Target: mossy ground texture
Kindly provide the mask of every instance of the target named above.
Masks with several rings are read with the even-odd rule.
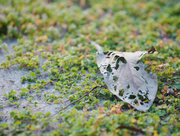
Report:
[[[165,136],[170,135],[175,136],[180,135],[180,97],[179,93],[180,85],[179,73],[180,31],[180,2],[176,0],[84,0],[0,0],[0,106],[0,135],[60,135],[85,136],[90,135],[95,136],[144,135]],[[157,74],[158,78],[158,92],[152,107],[146,112],[141,112],[136,110],[128,104],[119,99],[110,92],[104,82],[96,63],[96,50],[90,43],[91,40],[101,45],[105,51],[111,50],[131,52],[141,50],[147,50],[154,46],[157,51],[153,54],[143,56],[143,61],[147,66],[147,70]],[[93,92],[74,104],[56,114],[61,109],[70,103],[77,100],[96,86],[104,86],[102,87],[97,87]],[[54,113],[56,116],[51,117]]]

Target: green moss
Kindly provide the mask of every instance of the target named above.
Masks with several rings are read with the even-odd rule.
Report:
[[[0,54],[6,55],[5,59],[0,65],[0,70],[4,69],[7,70],[16,66],[24,70],[28,70],[29,74],[22,76],[21,81],[26,87],[7,91],[3,98],[5,105],[0,106],[3,110],[0,114],[0,135],[37,135],[35,134],[50,135],[136,135],[138,132],[125,128],[119,128],[119,126],[128,126],[138,128],[147,133],[144,135],[179,135],[179,91],[179,80],[178,76],[179,66],[179,53],[180,31],[178,26],[180,25],[179,16],[179,1],[175,0],[171,1],[158,0],[160,1],[142,1],[130,0],[132,1],[116,0],[107,1],[99,0],[85,0],[85,3],[75,0],[68,1],[50,0],[27,1],[19,0],[14,1],[10,0],[0,1],[1,6],[0,11],[0,50]],[[156,73],[158,77],[158,91],[157,96],[152,106],[149,111],[145,113],[135,110],[126,103],[117,98],[107,89],[102,77],[96,64],[96,51],[88,42],[92,40],[103,46],[104,50],[128,51],[147,50],[154,45],[157,51],[150,56],[146,55],[142,60],[147,65],[147,71],[152,71]],[[88,92],[96,85],[102,85],[106,88],[97,88],[94,92],[77,102],[66,110],[60,112],[56,118],[47,119],[51,111],[50,106],[60,105],[59,109],[80,98]],[[36,100],[41,100],[43,104],[47,104],[50,112],[44,113],[36,109],[41,103]],[[8,121],[4,120],[4,108],[13,108]],[[4,39],[13,39],[17,39],[17,44],[12,47],[13,52]],[[115,58],[116,62],[127,63],[123,58]],[[109,72],[112,72],[112,68],[108,64],[107,68]],[[124,90],[121,90],[119,95],[123,96]],[[27,106],[24,108],[20,107],[23,103]],[[113,76],[113,80],[116,81],[118,77]],[[105,52],[107,56],[112,52]],[[134,103],[138,104],[136,97]],[[133,68],[139,70],[138,66]],[[134,99],[134,95],[129,97]],[[127,89],[131,87],[128,84]],[[144,101],[146,98],[140,98]],[[121,103],[125,105],[120,107]],[[115,68],[119,67],[118,63]]]

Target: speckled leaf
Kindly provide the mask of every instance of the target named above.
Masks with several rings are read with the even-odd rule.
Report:
[[[140,60],[144,54],[151,53],[147,51],[127,52],[123,52],[111,51],[103,52],[102,48],[98,45],[96,43],[92,42],[93,45],[96,46],[97,50],[98,50],[97,55],[97,64],[100,70],[104,77],[104,80],[108,87],[111,92],[119,98],[124,101],[130,104],[138,110],[143,111],[147,111],[151,106],[155,98],[157,90],[157,78],[156,74],[148,73],[144,70],[145,67],[143,63],[138,63],[138,60]]]

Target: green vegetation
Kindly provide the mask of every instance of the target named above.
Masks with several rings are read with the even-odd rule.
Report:
[[[180,135],[180,97],[178,89],[180,89],[179,78],[180,62],[179,57],[180,47],[180,2],[177,0],[118,0],[71,0],[2,0],[0,3],[0,53],[3,54],[7,53],[6,60],[0,63],[0,71],[7,70],[16,66],[22,70],[26,70],[30,73],[20,78],[22,83],[28,86],[14,90],[7,90],[3,97],[3,105],[0,100],[0,135],[5,135],[9,134],[14,135],[65,135],[80,136],[93,135],[101,136],[135,135],[140,133],[146,135],[163,136],[170,135],[175,136]],[[100,73],[96,63],[96,50],[89,42],[94,41],[102,46],[105,50],[130,51],[146,50],[154,46],[158,52],[143,57],[143,60],[147,66],[147,71],[151,70],[157,74],[158,78],[158,92],[155,100],[152,106],[148,112],[141,112],[134,109],[128,104],[115,97],[107,88]],[[105,88],[98,88],[90,94],[61,112],[55,116],[51,117],[52,113],[56,112],[69,103],[77,100],[91,90],[94,86],[105,86]],[[17,39],[17,44],[12,47],[13,52],[8,51],[10,46],[3,42],[7,40]],[[49,108],[49,112],[43,112],[37,109],[39,104],[43,101]],[[53,105],[59,106],[58,110],[50,111]],[[8,116],[4,111],[13,107]],[[22,110],[21,106],[25,100],[27,104]],[[48,87],[53,89],[46,91]],[[40,103],[39,98],[43,98]]]

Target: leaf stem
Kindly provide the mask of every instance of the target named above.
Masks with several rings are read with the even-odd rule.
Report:
[[[70,106],[70,105],[74,104],[82,99],[87,96],[97,88],[101,88],[103,86],[95,86],[95,87],[90,90],[90,91],[85,93],[83,96],[76,100],[70,103],[66,106],[64,107],[54,114],[48,117],[50,117],[50,118],[56,115],[60,112],[64,110]]]

